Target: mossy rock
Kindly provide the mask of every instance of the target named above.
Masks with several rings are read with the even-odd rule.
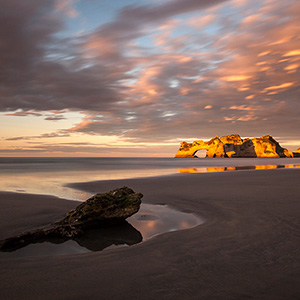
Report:
[[[63,220],[58,223],[61,224],[68,224],[74,226],[84,226],[84,227],[99,223],[117,223],[129,217],[138,211],[140,207],[142,195],[141,193],[136,193],[131,189],[127,187],[123,187],[106,193],[99,193],[95,195],[79,205],[74,209],[68,212]]]

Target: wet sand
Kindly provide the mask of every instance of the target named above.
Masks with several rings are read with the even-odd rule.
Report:
[[[140,179],[79,183],[72,186],[92,193],[103,192],[126,185],[144,194],[143,202],[154,204],[167,204],[185,212],[192,212],[204,218],[207,222],[192,229],[172,232],[157,236],[141,244],[99,252],[59,256],[16,258],[0,253],[0,299],[151,299],[300,299],[300,169],[277,169],[273,170],[240,171],[224,173],[187,174]],[[45,196],[0,192],[0,239],[4,238],[23,231],[45,225],[61,218],[66,211],[76,206],[76,202]]]

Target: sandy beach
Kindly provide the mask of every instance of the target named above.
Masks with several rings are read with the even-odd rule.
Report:
[[[205,219],[205,223],[194,228],[166,233],[139,244],[104,251],[70,255],[20,258],[9,257],[9,253],[0,253],[1,276],[0,281],[0,300],[30,299],[180,299],[300,299],[300,187],[299,183],[300,169],[275,169],[273,170],[258,170],[196,174],[178,174],[169,176],[124,180],[104,181],[72,184],[72,187],[92,193],[105,192],[125,185],[144,194],[143,202],[153,204],[166,204],[182,211],[194,213]],[[4,192],[0,192],[0,240],[26,230],[44,226],[61,218],[67,210],[75,207],[79,203],[49,196]]]

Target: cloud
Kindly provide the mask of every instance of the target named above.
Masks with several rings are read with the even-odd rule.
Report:
[[[64,12],[68,17],[73,18],[75,18],[79,16],[79,12],[74,8],[74,3],[78,2],[78,0],[56,0],[55,5],[55,9]]]
[[[45,120],[54,121],[64,120],[67,118],[61,115],[56,115],[58,116],[49,116],[45,118]]]
[[[126,76],[122,73],[116,75],[116,71],[99,66],[86,67],[88,63],[80,53],[80,48],[76,46],[77,40],[59,39],[54,35],[63,29],[63,22],[62,15],[56,10],[58,2],[51,0],[40,1],[36,0],[29,1],[5,1],[0,1],[1,8],[0,29],[0,60],[1,64],[0,75],[1,80],[0,89],[1,100],[0,105],[0,110],[5,111],[21,110],[24,112],[33,110],[38,111],[70,109],[76,110],[95,109],[107,109],[115,102],[120,100],[120,92],[124,89],[117,86],[116,81]]]
[[[243,81],[251,78],[251,76],[243,75],[233,75],[229,76],[222,77],[219,79],[226,81]]]
[[[188,20],[188,24],[198,29],[202,28],[208,25],[214,21],[215,21],[217,17],[218,16],[213,14],[209,14],[204,16],[198,17],[194,17]]]
[[[297,50],[293,50],[289,51],[283,55],[284,57],[287,56],[300,56],[300,49],[295,49]]]
[[[24,117],[32,115],[33,116],[42,116],[42,113],[34,111],[35,110],[31,110],[27,111],[18,111],[11,113],[7,113],[4,115],[9,116],[13,116]]]
[[[177,150],[177,145],[163,145],[163,149],[161,145],[151,145],[145,148],[143,145],[139,145],[117,146],[114,147],[110,145],[98,145],[90,143],[61,143],[57,144],[49,144],[45,145],[41,144],[35,145],[28,145],[24,147],[6,148],[0,150],[1,155],[12,155],[12,154],[20,156],[59,156],[57,157],[66,156],[77,156],[81,157],[84,153],[85,156],[94,156],[92,157],[100,156],[117,157],[121,155],[128,157],[158,156],[165,156],[165,152],[161,150],[167,149],[171,153],[175,153]]]
[[[63,111],[79,111],[85,113],[83,119],[75,125],[53,133],[47,133],[42,137],[70,136],[77,133],[96,135],[115,135],[133,142],[165,141],[179,137],[208,137],[236,132],[252,136],[261,131],[275,135],[298,135],[300,106],[299,99],[299,4],[294,0],[288,0],[284,6],[275,1],[227,1],[171,0],[149,5],[134,5],[126,7],[119,11],[113,20],[79,36],[63,38],[57,36],[63,29],[66,13],[74,8],[71,1],[62,2],[61,9],[55,0],[9,1],[0,0],[0,55],[1,64],[0,75],[0,110],[15,116],[41,115],[51,121],[64,119]],[[9,139],[35,139],[43,136],[13,137]],[[186,26],[191,23],[200,27]],[[46,111],[56,111],[50,115]]]
[[[294,82],[286,82],[288,83],[283,83],[279,85],[266,87],[264,90],[265,91],[273,90],[284,89],[292,86],[296,83]]]
[[[248,106],[244,105],[239,105],[241,106],[232,106],[228,109],[235,110],[239,110],[250,111],[254,111],[258,109],[255,107]]]
[[[49,133],[45,133],[40,135],[33,136],[29,136],[15,137],[7,138],[4,140],[9,141],[28,140],[37,139],[51,138],[64,137],[62,138],[68,137],[71,135],[61,130],[61,131]]]

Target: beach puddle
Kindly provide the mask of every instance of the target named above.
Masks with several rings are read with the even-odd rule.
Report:
[[[300,164],[287,164],[285,165],[263,165],[243,166],[232,166],[224,167],[226,166],[218,167],[209,167],[189,168],[185,168],[178,169],[176,170],[180,173],[202,173],[221,172],[230,171],[251,170],[261,170],[276,169],[289,168],[287,169],[296,168],[300,168]]]
[[[138,213],[134,215],[127,219],[130,224],[139,231],[140,231],[143,237],[143,242],[155,236],[168,232],[180,230],[187,229],[197,226],[205,222],[200,218],[194,214],[189,213],[181,212],[170,207],[166,205],[158,205],[142,204],[140,209]]]
[[[160,205],[142,204],[139,212],[127,219],[127,223],[120,225],[107,228],[92,229],[85,232],[83,236],[67,241],[63,239],[50,239],[44,240],[38,243],[32,244],[11,252],[1,252],[1,255],[7,255],[10,257],[22,257],[49,256],[73,254],[90,252],[95,251],[109,250],[118,247],[125,247],[144,242],[155,236],[168,232],[192,228],[201,224],[205,221],[193,214],[178,211],[165,205]]]

